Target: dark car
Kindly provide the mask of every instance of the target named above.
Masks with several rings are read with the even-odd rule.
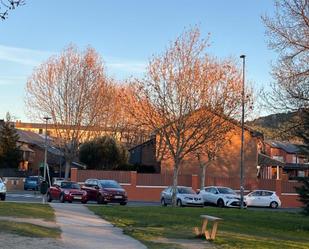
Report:
[[[39,188],[41,183],[44,179],[43,177],[39,176],[29,176],[27,177],[26,178],[24,184],[24,190],[29,190],[27,189],[35,190],[39,190]]]
[[[85,181],[85,185],[81,188],[86,191],[87,191],[88,199],[89,200],[97,201],[98,204],[116,203],[120,203],[120,205],[126,205],[128,200],[126,191],[119,185],[119,183],[113,180],[112,180],[89,179]]]
[[[87,203],[88,200],[86,191],[82,190],[79,184],[75,182],[66,181],[62,181],[60,186],[58,185],[54,185],[48,189],[47,194],[47,201],[50,202],[53,200],[58,200],[63,203],[67,201],[71,203],[74,201],[79,201],[83,203]]]

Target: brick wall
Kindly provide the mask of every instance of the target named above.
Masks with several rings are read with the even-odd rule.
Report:
[[[75,169],[71,169],[71,177],[72,181],[82,182],[86,180],[85,176],[93,176],[91,178],[101,178],[117,180],[127,192],[130,200],[141,201],[160,201],[160,194],[164,188],[172,184],[172,174],[139,174],[135,171],[127,172],[122,172],[114,171],[112,176],[109,172],[99,171],[95,171],[79,170]],[[265,189],[275,191],[282,201],[282,207],[300,207],[301,203],[297,200],[298,196],[295,190],[295,186],[299,186],[299,183],[295,182],[269,179],[245,178],[245,190],[248,192],[257,189]],[[235,190],[239,190],[239,178],[235,177],[231,177],[227,178],[223,177],[216,177],[206,176],[205,181],[206,185],[219,185],[229,187]],[[195,174],[191,175],[179,175],[179,185],[189,186],[196,190],[199,188],[199,176]],[[125,182],[120,180],[120,176],[125,173],[127,179],[131,179]]]

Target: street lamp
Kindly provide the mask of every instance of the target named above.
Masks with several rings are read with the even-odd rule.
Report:
[[[44,163],[44,171],[43,176],[44,174],[44,179],[46,182],[46,176],[47,160],[47,124],[49,119],[51,119],[51,118],[46,116],[42,119],[45,119],[45,148]]]
[[[240,203],[241,201],[240,208],[243,209],[244,207],[244,203],[243,205],[244,197],[244,116],[245,112],[244,107],[245,83],[245,55],[241,55],[240,58],[242,59],[243,65],[242,72],[243,70],[242,85],[242,109],[241,128],[242,129],[241,136],[241,149],[240,156],[241,154],[240,167]]]

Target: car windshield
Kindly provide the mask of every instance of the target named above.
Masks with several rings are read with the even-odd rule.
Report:
[[[218,188],[218,191],[222,194],[229,194],[236,195],[236,194],[232,189],[228,188]]]
[[[27,180],[25,181],[36,181],[37,182],[38,181],[38,177],[29,177],[25,179]]]
[[[121,188],[121,187],[116,181],[108,180],[100,180],[99,182],[102,187],[105,188]]]
[[[61,184],[61,188],[68,189],[80,189],[80,188],[79,184],[71,182],[62,182]]]
[[[183,194],[197,194],[192,190],[194,189],[188,188],[178,188],[178,193]]]

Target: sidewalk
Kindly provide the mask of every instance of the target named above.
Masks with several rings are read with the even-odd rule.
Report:
[[[146,247],[138,241],[122,233],[121,229],[115,227],[110,223],[93,214],[88,208],[80,204],[73,204],[51,203],[51,207],[55,210],[56,222],[62,230],[62,240],[67,248],[86,249],[124,249],[122,248],[131,249],[146,249]]]

